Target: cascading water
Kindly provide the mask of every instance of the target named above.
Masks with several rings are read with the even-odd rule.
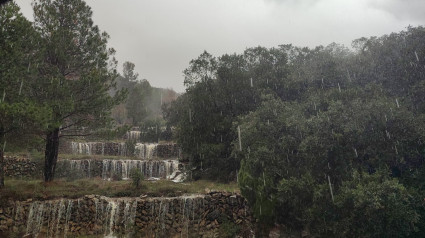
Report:
[[[135,156],[139,158],[144,160],[148,160],[152,158],[156,152],[156,151],[158,144],[152,143],[136,143],[135,148],[135,153],[134,151]]]
[[[71,230],[70,225],[71,220],[75,221],[85,215],[81,209],[80,205],[81,200],[70,200],[66,201],[62,199],[61,200],[45,201],[39,201],[33,202],[30,206],[27,218],[26,229],[26,235],[30,235],[37,238],[39,234],[43,237],[66,237]],[[121,227],[118,229],[126,234],[132,233],[131,229],[134,225],[137,209],[138,198],[121,198],[115,199],[104,197],[97,198],[93,197],[95,205],[95,216],[90,220],[95,226],[103,228],[95,232],[99,234],[103,233],[107,237],[113,237],[117,227]],[[15,219],[23,213],[18,208],[22,209],[19,205],[16,210]]]
[[[90,155],[95,154],[97,153],[93,150],[95,149],[98,142],[71,142],[71,147],[73,155],[74,154],[79,154]],[[103,144],[102,142],[101,144]]]
[[[246,213],[246,203],[241,196],[224,193],[214,193],[214,194],[174,197],[136,198],[111,198],[100,196],[90,195],[77,199],[63,199],[43,201],[32,201],[12,202],[8,205],[14,209],[2,209],[4,215],[7,210],[8,220],[13,219],[8,228],[11,231],[22,231],[26,233],[16,233],[16,237],[24,236],[37,238],[46,237],[77,237],[87,235],[110,237],[163,237],[168,236],[175,237],[179,236],[184,237],[197,234],[200,236],[219,227],[217,220],[220,216],[225,216],[237,224],[249,224],[251,218]],[[4,228],[0,225],[0,234],[4,234]]]
[[[106,160],[106,159],[102,161],[102,178],[105,180],[111,180],[113,175],[120,175],[123,180],[129,179],[131,170],[135,168],[141,171],[145,178],[151,178],[153,177],[166,179],[170,177],[174,172],[178,170],[178,160],[147,160],[149,161],[141,160]]]
[[[179,169],[179,160],[116,160],[106,159],[102,160],[96,159],[82,159],[80,160],[59,160],[57,167],[57,175],[58,177],[74,179],[100,177],[105,180],[110,180],[121,179],[126,180],[130,179],[130,174],[132,169],[136,169],[142,172],[143,176],[147,179],[153,178],[166,179],[176,182],[182,182],[185,178],[183,173]]]
[[[26,227],[26,234],[30,234],[36,238],[41,231],[44,225],[47,224],[47,229],[43,230],[45,231],[47,237],[59,236],[59,234],[64,234],[65,237],[68,230],[69,222],[71,214],[72,204],[71,199],[67,205],[62,198],[61,200],[56,200],[43,202],[39,201],[33,202],[30,207]],[[20,215],[17,210],[15,216]]]
[[[118,143],[112,142],[71,142],[71,150],[72,154],[81,155],[105,155],[122,156],[126,156],[127,154],[127,147],[125,143],[123,142]]]
[[[78,173],[84,177],[86,177],[90,178],[91,176],[91,160],[87,159],[83,159],[85,160],[69,160],[71,172],[77,171]]]
[[[141,131],[128,131],[126,134],[126,138],[129,140],[136,141],[140,140]]]

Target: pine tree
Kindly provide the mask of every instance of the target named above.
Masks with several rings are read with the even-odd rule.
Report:
[[[45,133],[46,139],[44,180],[53,181],[57,159],[59,142],[59,137],[68,136],[80,136],[90,134],[97,128],[103,128],[111,125],[110,112],[113,106],[119,104],[124,98],[124,91],[116,91],[114,96],[109,95],[110,90],[115,87],[116,69],[116,62],[113,56],[114,50],[107,47],[108,33],[100,31],[98,27],[93,24],[91,8],[82,0],[38,0],[33,3],[35,26],[42,38],[41,43],[43,51],[43,62],[40,68],[40,76],[38,86],[34,91],[38,100],[47,103],[53,111],[53,116]]]
[[[11,2],[0,6],[0,95],[0,188],[4,186],[4,151],[6,147],[6,140],[9,145],[23,144],[24,139],[27,139],[29,134],[38,134],[46,125],[47,120],[51,115],[51,111],[43,104],[37,103],[30,94],[30,90],[34,85],[36,73],[36,64],[32,63],[38,61],[38,54],[34,49],[36,48],[34,43],[37,39],[37,35],[29,21],[25,19],[19,11],[19,7],[15,3]]]

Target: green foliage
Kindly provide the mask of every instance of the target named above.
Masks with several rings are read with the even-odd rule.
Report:
[[[141,124],[140,128],[141,132],[141,134],[140,138],[142,142],[151,142],[155,143],[159,142],[162,138],[161,139],[162,128],[164,124],[165,123],[161,120],[157,119],[158,120],[147,120]]]
[[[238,179],[241,191],[251,205],[254,214],[265,226],[277,223],[283,224],[290,230],[308,230],[319,237],[399,237],[418,236],[424,229],[423,190],[425,149],[424,104],[423,95],[425,71],[423,67],[425,34],[424,27],[408,27],[406,31],[380,37],[363,38],[353,41],[354,51],[335,43],[310,49],[286,45],[270,49],[259,47],[247,49],[243,54],[225,55],[217,58],[205,52],[191,62],[185,72],[186,93],[170,105],[164,107],[164,115],[169,125],[175,127],[176,137],[190,163],[193,179],[208,177],[218,179],[231,177],[233,171],[239,170]]]
[[[134,155],[135,151],[135,148],[136,142],[131,140],[127,140],[125,143],[127,156],[131,156]]]
[[[132,181],[132,183],[136,188],[140,188],[139,187],[144,179],[144,177],[140,169],[134,168],[130,170],[130,177]]]
[[[235,132],[233,123],[238,117],[256,109],[260,104],[260,96],[265,92],[278,95],[285,94],[284,83],[288,75],[286,64],[286,56],[284,50],[277,48],[268,49],[260,47],[246,49],[243,54],[224,55],[218,59],[205,52],[196,59],[191,61],[189,66],[184,72],[185,76],[186,94],[180,97],[168,107],[164,107],[165,111],[164,115],[170,126],[176,127],[176,139],[189,159],[192,167],[199,171],[199,175],[204,178],[227,180],[236,180],[236,172],[239,168],[240,160],[231,152],[233,147],[232,142],[237,136]]]
[[[37,77],[36,69],[33,62],[37,62],[40,58],[40,54],[36,50],[36,41],[40,38],[29,21],[25,19],[19,11],[19,7],[13,2],[0,5],[0,146],[0,188],[4,187],[4,173],[3,166],[4,160],[3,156],[7,140],[12,147],[19,145],[24,147],[29,144],[33,144],[34,140],[34,135],[47,128],[49,118],[52,116],[52,110],[43,102],[38,102],[31,93],[32,88],[37,85],[35,81]]]
[[[239,225],[236,224],[229,220],[226,216],[223,215],[219,217],[220,228],[219,226],[218,233],[219,237],[227,238],[231,238],[236,237],[239,233],[241,229],[240,229]]]
[[[139,82],[135,82],[129,94],[126,104],[127,111],[128,113],[128,117],[132,119],[133,125],[138,125],[145,119],[149,112],[147,106],[146,99],[150,94],[152,89],[147,79]]]
[[[41,0],[33,2],[34,20],[37,32],[41,35],[40,43],[43,60],[39,64],[39,76],[37,84],[33,91],[38,101],[46,103],[54,112],[49,126],[52,130],[60,125],[61,135],[86,133],[90,130],[107,127],[110,123],[109,112],[112,107],[124,99],[125,93],[121,91],[117,91],[114,96],[110,96],[108,92],[115,87],[115,63],[113,58],[114,50],[107,48],[107,41],[109,37],[105,32],[100,32],[99,28],[93,24],[91,8],[83,1],[49,0]]]
[[[419,217],[411,201],[412,197],[403,185],[399,183],[397,179],[390,179],[387,171],[380,171],[373,175],[354,173],[353,179],[344,183],[341,189],[340,194],[336,197],[335,204],[339,212],[340,219],[335,223],[335,232],[339,232],[345,237],[408,237],[414,232],[414,224],[419,222]]]

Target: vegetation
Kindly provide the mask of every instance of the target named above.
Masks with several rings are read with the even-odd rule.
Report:
[[[239,191],[237,184],[235,183],[226,184],[214,183],[210,181],[201,180],[189,183],[175,183],[171,181],[164,180],[154,181],[145,181],[142,186],[135,188],[131,181],[106,181],[99,178],[93,178],[91,179],[81,179],[72,181],[68,181],[60,179],[49,183],[45,183],[41,180],[26,180],[8,179],[5,187],[0,196],[0,200],[6,200],[10,198],[18,200],[32,199],[39,200],[43,200],[57,198],[78,198],[87,195],[93,194],[111,197],[137,197],[143,195],[147,195],[151,197],[170,196],[178,196],[186,194],[202,193],[206,192],[205,188],[208,188],[212,191],[235,192]]]
[[[132,184],[137,188],[139,188],[141,184],[144,179],[144,177],[142,173],[139,169],[135,168],[133,168],[130,172],[130,177],[132,181]]]
[[[334,43],[326,47],[320,46],[313,49],[282,45],[277,48],[268,49],[261,47],[249,48],[242,54],[224,55],[217,58],[205,52],[191,62],[185,73],[187,90],[178,100],[166,106],[165,116],[170,126],[176,127],[176,138],[190,162],[195,179],[203,178],[234,179],[236,170],[241,191],[250,203],[255,215],[265,227],[280,223],[290,230],[306,230],[319,237],[420,237],[424,230],[425,213],[423,207],[424,191],[423,187],[425,151],[424,138],[425,101],[423,97],[425,77],[424,59],[425,51],[425,29],[421,27],[408,27],[406,31],[378,37],[364,38],[353,41],[354,51]]]
[[[37,87],[33,88],[36,101],[47,103],[53,112],[47,130],[45,130],[46,140],[44,177],[46,181],[53,181],[57,159],[59,140],[59,136],[74,136],[86,134],[96,128],[104,128],[110,126],[109,112],[113,106],[122,101],[125,95],[123,91],[118,91],[112,97],[108,93],[115,85],[114,81],[116,77],[115,63],[113,58],[114,50],[107,48],[107,41],[109,37],[106,32],[101,32],[91,19],[93,13],[84,1],[48,0],[40,0],[33,3],[35,28],[41,39],[39,43],[42,47],[39,53],[42,59],[38,68]]]
[[[108,35],[93,24],[91,8],[82,0],[36,0],[33,5],[34,24],[23,18],[15,2],[1,3],[0,8],[0,176],[1,199],[45,199],[59,197],[78,197],[92,193],[109,196],[175,195],[203,192],[206,187],[210,189],[237,191],[235,183],[224,185],[199,180],[236,181],[264,230],[277,223],[291,230],[306,230],[319,237],[421,237],[425,230],[425,162],[425,27],[408,27],[405,31],[388,35],[354,40],[352,50],[336,43],[311,49],[284,45],[275,48],[253,47],[240,54],[225,54],[217,58],[205,51],[184,70],[186,92],[173,102],[177,94],[171,90],[153,88],[147,80],[139,80],[133,62],[124,62],[122,77],[117,72],[113,49],[107,49]],[[175,137],[189,163],[191,178],[196,181],[189,184],[176,184],[169,181],[149,182],[139,187],[142,175],[133,171],[132,181],[121,181],[120,175],[113,176],[116,181],[82,180],[52,182],[58,157],[59,136],[98,135],[110,139],[123,135],[131,126],[142,130],[140,139],[148,143]],[[3,157],[7,141],[11,148],[31,144],[39,145],[44,138],[44,181],[9,180],[4,188]],[[239,228],[223,220],[222,234],[236,234]],[[134,149],[134,141],[129,141],[126,146]],[[164,120],[159,117],[161,107]]]
[[[9,147],[18,144],[33,142],[34,137],[27,137],[31,134],[36,134],[45,129],[47,125],[47,121],[51,115],[51,109],[43,103],[34,101],[30,92],[35,85],[34,80],[34,75],[35,67],[31,67],[32,61],[37,61],[39,58],[35,51],[36,46],[35,42],[26,40],[33,37],[37,39],[37,35],[30,23],[19,12],[19,8],[15,3],[11,2],[0,6],[0,102],[0,190],[4,185],[4,175],[3,171],[4,153],[7,141]]]

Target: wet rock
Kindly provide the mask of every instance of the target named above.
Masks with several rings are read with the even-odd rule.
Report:
[[[212,212],[208,214],[206,218],[211,221],[218,219],[221,213],[220,211],[216,209],[217,210],[215,210]]]

